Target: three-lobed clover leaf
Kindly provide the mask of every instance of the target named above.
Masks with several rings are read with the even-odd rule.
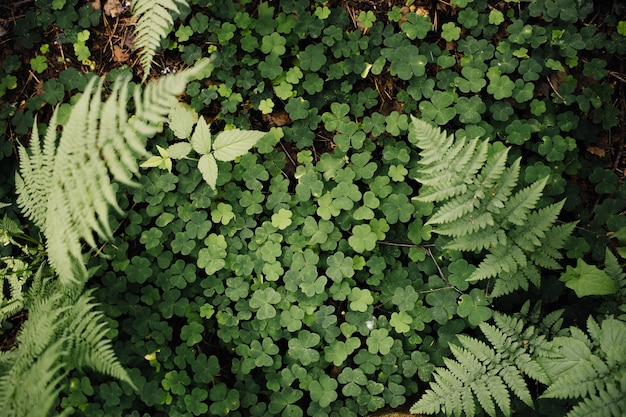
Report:
[[[459,300],[457,312],[459,316],[467,318],[468,322],[471,326],[477,326],[481,323],[491,318],[493,312],[489,307],[489,302],[486,298],[484,290],[475,288],[468,294],[462,294]]]
[[[377,239],[377,234],[372,229],[370,225],[366,224],[360,224],[353,227],[352,234],[348,240],[349,245],[357,252],[362,253],[366,251],[370,251],[374,249],[376,245]]]
[[[381,355],[388,355],[394,343],[394,339],[390,336],[388,330],[384,328],[380,329],[373,329],[370,333],[366,341],[368,347],[368,351],[373,354],[381,353]]]
[[[319,361],[320,357],[320,353],[315,347],[320,343],[321,339],[319,335],[306,330],[300,330],[297,337],[290,339],[288,343],[288,351],[287,356],[299,361],[304,366],[306,366]]]
[[[332,378],[328,375],[322,374],[318,380],[312,381],[309,385],[309,390],[311,399],[319,404],[323,408],[327,407],[338,398],[337,390],[338,384],[336,379]]]
[[[251,308],[256,310],[256,317],[261,320],[264,320],[272,318],[276,316],[276,310],[273,306],[282,300],[282,296],[277,291],[270,287],[269,287],[254,292],[249,302]]]
[[[369,289],[361,289],[357,287],[353,287],[348,297],[350,303],[349,306],[351,310],[361,312],[366,312],[373,303],[374,299]]]
[[[324,359],[338,367],[342,366],[346,360],[355,350],[361,346],[360,338],[355,337],[348,337],[345,342],[339,340],[335,340],[324,348]]]
[[[184,325],[181,329],[180,335],[182,340],[185,341],[188,346],[193,346],[199,343],[202,339],[202,334],[204,331],[204,326],[200,323],[196,321],[193,321],[188,324]]]

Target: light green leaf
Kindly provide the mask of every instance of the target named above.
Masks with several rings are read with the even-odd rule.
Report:
[[[212,154],[204,154],[200,159],[198,163],[198,168],[202,175],[205,181],[212,189],[216,189],[216,184],[218,172],[218,169],[216,161]]]
[[[180,103],[171,109],[168,120],[170,129],[174,132],[175,136],[180,139],[187,139],[191,133],[193,126],[198,119],[198,115],[188,104]]]
[[[568,266],[565,272],[561,276],[560,281],[564,282],[567,287],[573,290],[579,298],[590,295],[607,295],[616,293],[617,289],[615,282],[607,275],[605,271],[601,270],[595,266],[589,265],[581,259],[579,259],[575,268]]]
[[[259,139],[266,135],[266,132],[256,131],[244,131],[237,129],[233,129],[219,133],[213,144],[214,155],[215,159],[223,161],[233,161],[236,157],[244,155],[248,150],[254,146]]]
[[[176,159],[180,159],[186,157],[192,149],[191,145],[187,142],[178,142],[168,147],[167,152],[170,158]]]
[[[198,154],[203,155],[208,154],[211,150],[211,134],[209,125],[206,122],[204,118],[200,118],[196,125],[195,129],[191,138],[191,144],[193,148]]]
[[[164,160],[164,158],[160,156],[152,156],[147,160],[140,165],[143,168],[160,167]]]

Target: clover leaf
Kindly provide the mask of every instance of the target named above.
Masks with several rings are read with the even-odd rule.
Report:
[[[361,289],[354,286],[348,296],[348,300],[350,301],[350,309],[354,311],[363,312],[367,312],[368,308],[372,304],[374,300],[370,290],[366,289]]]
[[[346,360],[355,350],[361,346],[360,338],[355,337],[348,337],[345,342],[339,340],[335,340],[324,348],[324,359],[338,367],[342,366]]]
[[[327,407],[338,398],[337,390],[338,384],[336,379],[330,377],[329,375],[324,374],[317,380],[312,381],[309,385],[309,389],[312,400],[316,402],[322,407]]]
[[[512,96],[515,87],[515,83],[506,75],[494,75],[488,76],[490,81],[486,91],[493,95],[496,100],[501,100]]]
[[[461,31],[460,27],[456,26],[454,22],[449,22],[443,24],[441,28],[442,29],[441,33],[441,37],[447,41],[450,42],[457,40],[460,38]]]
[[[405,22],[401,24],[401,28],[405,33],[408,38],[412,40],[419,39],[424,39],[432,28],[432,24],[429,17],[415,13],[409,13],[406,18]]]
[[[390,337],[387,329],[382,328],[380,329],[373,329],[368,337],[366,341],[367,346],[370,353],[375,354],[379,353],[382,355],[388,355],[394,343],[394,339]]]
[[[377,235],[372,229],[370,225],[365,224],[355,225],[352,231],[353,235],[349,237],[348,242],[351,247],[357,252],[362,253],[366,251],[370,251],[374,249],[376,245],[377,239]]]
[[[256,310],[256,317],[261,320],[264,320],[272,318],[276,316],[276,310],[273,305],[274,305],[281,301],[282,297],[277,291],[270,287],[269,287],[254,292],[249,302],[251,308]]]
[[[450,92],[444,92],[438,90],[434,92],[429,101],[422,101],[419,106],[420,110],[422,113],[423,117],[431,120],[440,125],[443,125],[447,123],[455,117],[457,113],[454,107],[450,107],[453,103],[455,99],[455,95]]]
[[[413,321],[412,317],[405,311],[397,312],[392,313],[391,318],[389,323],[393,327],[396,332],[401,333],[405,333],[409,332],[411,328],[410,326]]]
[[[283,387],[280,391],[271,393],[270,402],[268,406],[268,411],[273,415],[280,415],[292,417],[301,417],[303,414],[303,410],[298,406],[294,404],[304,396],[301,390],[290,387]]]
[[[470,293],[461,295],[457,311],[460,317],[466,317],[471,326],[477,326],[481,323],[491,318],[493,311],[488,307],[489,303],[485,296],[485,292],[475,287]]]
[[[204,331],[204,326],[200,323],[196,321],[193,321],[188,324],[184,325],[181,329],[180,335],[182,340],[185,341],[188,346],[193,346],[199,343],[203,339],[202,334]]]

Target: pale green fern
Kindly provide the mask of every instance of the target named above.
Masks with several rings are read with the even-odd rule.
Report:
[[[109,224],[109,208],[120,211],[111,179],[131,184],[131,176],[138,171],[137,157],[145,154],[146,139],[161,130],[171,108],[190,80],[197,77],[208,65],[208,60],[204,60],[193,68],[163,77],[148,84],[143,91],[137,86],[133,93],[135,113],[131,118],[126,110],[129,99],[129,78],[117,79],[107,100],[102,102],[102,80],[92,77],[81,97],[72,108],[69,118],[58,138],[57,110],[52,117],[42,141],[35,122],[29,148],[20,145],[20,170],[16,178],[18,202],[23,211],[44,233],[49,260],[63,283],[86,280],[87,272],[83,259],[82,241],[94,248],[96,244],[95,234],[104,239],[110,238],[112,233]]]
[[[548,328],[555,333],[559,333],[560,323],[560,314],[547,316],[545,320],[536,325],[527,325],[529,319],[523,316],[513,317],[497,313],[493,316],[495,324],[481,323],[479,327],[487,339],[487,343],[465,335],[458,335],[460,346],[449,344],[455,359],[445,358],[445,367],[436,368],[430,387],[415,405],[411,409],[411,413],[426,414],[444,413],[449,416],[463,414],[468,417],[480,415],[479,408],[492,417],[497,415],[497,409],[506,416],[512,415],[511,399],[513,394],[529,407],[533,407],[533,400],[524,377],[529,377],[545,384],[550,383],[550,377],[536,358],[553,358],[558,356],[558,352],[554,344],[545,337],[540,330]]]
[[[40,280],[29,290],[28,318],[22,326],[16,338],[17,347],[8,351],[0,352],[0,415],[8,417],[24,417],[47,416],[56,401],[70,370],[88,367],[96,371],[110,375],[126,382],[134,387],[133,382],[115,357],[110,340],[106,338],[107,330],[103,313],[96,310],[89,292],[83,293],[81,287],[68,287],[60,285],[57,281],[48,281]]]
[[[450,237],[446,249],[474,252],[482,254],[482,260],[468,281],[476,281],[494,278],[491,296],[496,297],[509,293],[520,288],[527,289],[529,283],[540,286],[540,268],[559,269],[558,261],[562,256],[559,252],[575,224],[554,225],[563,205],[563,201],[538,209],[537,205],[548,179],[540,180],[521,190],[517,190],[520,167],[520,158],[507,166],[508,148],[492,145],[487,140],[458,138],[413,117],[409,132],[409,140],[421,150],[415,179],[422,185],[416,200],[436,203],[436,209],[427,224],[433,225],[436,233]]]
[[[148,77],[155,54],[160,45],[162,39],[166,37],[171,32],[174,22],[172,16],[172,12],[180,12],[179,7],[182,5],[188,6],[187,0],[133,0],[131,6],[131,12],[137,21],[134,32],[134,44],[140,51],[140,62],[144,72],[143,77],[144,81]]]
[[[559,348],[558,358],[541,359],[542,367],[547,370],[552,382],[541,396],[545,398],[577,399],[581,400],[572,408],[566,417],[623,417],[626,413],[626,323],[613,317],[606,318],[599,324],[590,316],[587,321],[588,336],[582,330],[572,327],[570,337],[558,337],[553,341]]]

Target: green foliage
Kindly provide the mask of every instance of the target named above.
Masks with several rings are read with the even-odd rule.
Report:
[[[436,225],[434,232],[452,238],[443,246],[448,249],[484,253],[478,267],[466,280],[473,282],[491,278],[495,279],[490,295],[496,298],[521,288],[527,289],[530,281],[536,286],[540,285],[540,268],[559,269],[558,260],[563,257],[559,252],[575,225],[554,225],[556,219],[563,206],[563,202],[536,209],[537,203],[546,184],[546,180],[538,181],[523,189],[516,190],[519,177],[520,159],[516,160],[511,166],[507,166],[508,149],[491,145],[485,140],[461,138],[456,140],[423,121],[413,118],[408,140],[422,149],[415,178],[422,186],[417,197],[419,201],[437,203],[435,211],[426,224]]]
[[[65,382],[65,378],[70,370],[88,367],[96,371],[113,376],[135,387],[129,375],[116,358],[110,341],[106,338],[108,331],[103,314],[95,309],[90,292],[82,292],[75,288],[68,289],[39,275],[35,280],[26,298],[29,317],[22,326],[16,338],[17,347],[0,353],[0,411],[7,416],[47,416],[55,402]]]
[[[54,112],[42,144],[36,124],[33,129],[30,148],[20,147],[20,172],[16,179],[19,205],[41,230],[46,238],[46,246],[51,264],[56,270],[62,282],[83,281],[87,278],[87,271],[83,262],[81,239],[85,240],[93,249],[97,245],[92,233],[104,238],[111,238],[108,208],[112,207],[119,211],[109,173],[117,180],[128,183],[130,174],[137,172],[136,157],[145,151],[145,140],[160,130],[158,123],[167,120],[166,115],[178,95],[182,93],[186,83],[204,68],[200,65],[194,69],[161,79],[147,86],[143,98],[139,90],[135,90],[134,101],[137,111],[131,119],[126,111],[129,91],[128,79],[118,80],[105,104],[101,102],[102,81],[92,78],[81,98],[74,106],[57,145],[57,123],[58,111]]]
[[[434,373],[434,381],[430,383],[430,388],[410,410],[414,413],[432,414],[442,412],[448,415],[462,415],[473,416],[478,414],[477,407],[492,417],[496,415],[498,409],[506,416],[512,415],[511,393],[528,406],[533,408],[533,400],[524,378],[529,377],[545,384],[549,383],[550,377],[538,362],[539,358],[546,358],[549,362],[556,355],[554,346],[540,332],[540,327],[552,327],[553,332],[559,331],[559,323],[554,316],[549,316],[536,326],[525,326],[526,317],[512,317],[497,313],[494,316],[495,325],[484,323],[479,325],[488,343],[463,335],[459,336],[460,345],[451,344],[450,347],[455,359],[445,359],[445,368],[437,368]],[[524,309],[528,312],[528,303]]]
[[[137,48],[140,49],[140,59],[144,74],[143,75],[144,81],[149,76],[155,54],[160,45],[162,39],[166,38],[173,28],[174,21],[171,13],[180,13],[180,5],[188,6],[186,0],[139,0],[131,3],[131,11],[133,15],[137,20],[134,31],[135,36],[134,41]]]
[[[136,179],[143,187],[112,182],[117,206],[128,215],[106,218],[116,235],[88,259],[94,289],[119,357],[139,390],[118,381],[103,381],[73,370],[57,404],[60,411],[74,407],[76,415],[366,415],[384,406],[399,407],[431,382],[434,368],[454,360],[464,370],[483,360],[463,344],[499,317],[498,311],[515,311],[527,298],[542,299],[547,307],[565,307],[564,319],[582,323],[590,308],[623,316],[623,272],[617,260],[609,257],[595,269],[610,241],[616,247],[624,222],[624,188],[612,167],[614,156],[600,139],[618,137],[619,57],[626,49],[618,16],[600,5],[592,14],[587,1],[494,2],[457,0],[434,11],[408,1],[406,8],[357,3],[193,1],[183,2],[144,1],[142,49],[138,66],[114,68],[106,47],[94,48],[114,27],[83,32],[99,24],[99,12],[75,0],[31,2],[12,30],[25,56],[7,53],[0,70],[0,130],[8,139],[0,148],[3,201],[11,201],[12,139],[30,132],[35,114],[58,104],[57,125],[64,126],[91,77],[81,74],[89,65],[112,81],[135,70],[146,79],[148,55],[162,73],[178,71],[210,53],[215,59],[211,81],[191,81],[184,92],[186,104],[166,103],[148,148],[155,154],[135,163],[162,168],[143,171]],[[419,200],[427,189],[418,152],[411,145],[411,114],[455,132],[454,147],[435,152],[468,190],[439,200]],[[544,382],[527,388],[536,409],[524,405],[525,383],[506,385],[503,373],[496,373],[505,389],[473,399],[477,415],[506,410],[526,415],[565,415],[565,403],[540,396]],[[6,315],[13,314],[43,258],[30,257],[13,243],[13,252],[4,247]],[[233,156],[217,142],[220,135],[247,144]],[[30,92],[24,64],[43,82],[37,94]],[[456,220],[438,222],[453,201],[463,213]],[[448,246],[478,233],[477,246],[467,249]],[[566,284],[550,269],[568,265],[573,274]],[[499,370],[497,344],[486,341],[495,357],[488,369]],[[251,128],[271,132],[248,140],[243,132]],[[519,331],[538,324],[532,315],[524,317]],[[569,298],[567,285],[590,295]],[[448,228],[470,230],[462,236],[441,233]],[[571,236],[563,219],[580,221]],[[15,318],[3,322],[4,334],[10,335]],[[77,54],[95,61],[78,67]],[[483,177],[493,182],[492,188],[480,187]],[[585,280],[585,269],[601,281]],[[12,260],[24,256],[30,268]],[[56,37],[47,50],[40,42]],[[54,79],[58,65],[68,66]]]
[[[590,316],[586,322],[588,335],[577,328],[572,328],[568,337],[556,337],[553,342],[558,348],[558,356],[540,362],[550,377],[551,382],[541,397],[546,398],[568,398],[581,400],[567,413],[567,417],[591,415],[596,416],[622,416],[626,409],[626,401],[624,397],[624,372],[626,323],[609,316],[599,324]]]

